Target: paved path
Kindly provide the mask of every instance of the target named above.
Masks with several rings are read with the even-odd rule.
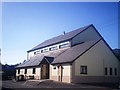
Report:
[[[3,81],[2,83],[2,86],[5,88],[9,88],[13,89],[18,88],[52,88],[54,89],[51,90],[57,90],[55,89],[53,88],[67,88],[69,89],[74,88],[84,89],[88,89],[89,90],[89,89],[94,90],[112,90],[112,89],[104,87],[93,86],[89,85],[79,84],[80,85],[69,83],[71,84],[67,83],[63,83],[55,81],[49,80],[36,80],[22,81],[17,82],[11,80],[7,81]]]

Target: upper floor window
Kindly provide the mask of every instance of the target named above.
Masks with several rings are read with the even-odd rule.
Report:
[[[57,50],[57,46],[55,46],[50,48],[49,47],[49,51]]]
[[[41,50],[41,53],[43,53],[43,50]]]
[[[40,51],[36,51],[38,55],[39,53],[40,55]]]
[[[37,73],[35,72],[36,70],[34,67],[33,70],[33,74]]]
[[[66,44],[59,45],[59,48],[64,48],[69,46],[71,44],[67,43],[64,43]]]
[[[34,52],[34,56],[35,55],[38,53]]]
[[[80,66],[80,74],[87,74],[87,66]]]
[[[48,52],[48,48],[41,50],[41,53]]]

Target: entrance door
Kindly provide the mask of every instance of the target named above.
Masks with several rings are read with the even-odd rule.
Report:
[[[59,65],[58,68],[58,81],[62,82],[63,73],[63,69],[61,65]]]
[[[49,79],[49,64],[42,64],[41,67],[41,79]]]

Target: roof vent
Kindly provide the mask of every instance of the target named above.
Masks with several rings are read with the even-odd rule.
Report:
[[[65,35],[65,31],[64,30],[63,35]]]

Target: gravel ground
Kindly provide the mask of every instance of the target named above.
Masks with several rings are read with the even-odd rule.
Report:
[[[10,80],[6,80],[8,81],[2,81],[2,87],[6,89],[7,88],[14,90],[14,89],[18,90],[18,88],[21,89],[27,88],[25,89],[30,88],[35,88],[33,89],[37,88],[35,89],[40,88],[52,88],[54,89],[51,90],[57,90],[55,89],[53,88],[67,88],[66,89],[68,88],[69,89],[75,88],[74,89],[76,88],[77,90],[77,88],[82,89],[86,89],[91,90],[89,89],[94,90],[118,90],[116,89],[112,89],[105,87],[96,86],[81,84],[77,84],[67,83],[63,83],[55,81],[49,80],[35,80],[21,81],[15,82],[17,81]]]

